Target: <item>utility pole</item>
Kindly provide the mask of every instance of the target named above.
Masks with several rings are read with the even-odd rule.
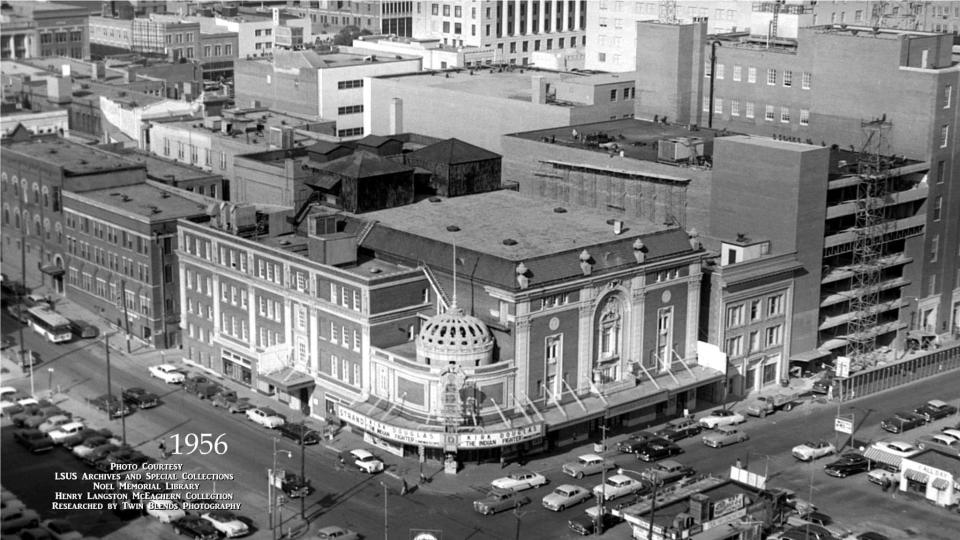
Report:
[[[304,441],[306,434],[305,420],[301,419],[300,428],[300,474],[302,485],[300,489],[305,490],[306,483],[305,470],[305,445]],[[305,520],[305,499],[307,494],[304,490],[300,496],[300,516],[301,520]]]
[[[111,375],[110,353],[109,342],[110,333],[104,333],[104,342],[105,352],[107,371],[107,392],[108,396],[112,396]],[[109,411],[108,413],[108,420],[109,418]]]
[[[125,280],[121,280],[121,297],[123,306],[125,331],[126,335],[126,344],[127,354],[131,353],[129,313],[126,298],[126,293]]]
[[[597,521],[594,528],[595,536],[600,536],[603,531],[603,520],[605,511],[604,507],[606,491],[606,463],[604,462],[601,468],[601,492],[598,496],[598,501],[597,506],[598,512]],[[600,428],[602,432],[602,439],[601,446],[603,451],[606,452],[606,435],[608,428],[604,423]]]
[[[126,414],[124,414],[124,406],[122,397],[123,393],[123,385],[120,388],[120,397],[117,404],[119,408],[118,410],[120,414],[121,419],[122,433],[122,442],[125,447],[127,443],[126,440],[126,435],[125,420]],[[112,403],[112,394],[110,397]]]
[[[384,490],[384,540],[389,540],[388,525],[388,488],[385,482],[381,481],[380,483]]]
[[[24,337],[23,332],[24,324],[21,322],[24,317],[24,294],[27,290],[26,283],[25,252],[26,237],[25,230],[26,225],[21,218],[21,237],[20,241],[21,255],[21,283],[18,289],[18,298],[19,302],[17,312],[21,320],[18,326],[19,342],[20,348],[19,353],[20,365],[23,366],[26,359],[25,354]]]
[[[653,538],[654,515],[655,513],[656,503],[657,489],[659,482],[655,479],[653,482],[653,488],[650,505],[650,511],[648,532],[647,539],[652,540]]]
[[[521,517],[526,513],[520,511],[521,507],[518,501],[513,511],[514,516],[516,520],[515,529],[515,535],[514,540],[520,540]]]

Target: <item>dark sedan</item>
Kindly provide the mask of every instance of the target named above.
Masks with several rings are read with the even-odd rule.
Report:
[[[26,448],[33,453],[37,453],[52,450],[55,446],[52,440],[47,434],[35,429],[25,429],[14,432],[14,440],[18,443]]]
[[[310,445],[320,443],[319,433],[308,426],[296,423],[287,423],[278,427],[277,430],[283,436],[293,440],[299,444]]]
[[[697,421],[691,418],[682,418],[671,421],[664,429],[657,431],[654,435],[667,439],[674,442],[699,434],[703,430]]]
[[[133,411],[128,406],[124,404],[115,396],[105,394],[89,401],[90,405],[95,407],[98,409],[108,413],[111,418],[117,418],[128,415]]]
[[[219,538],[219,532],[206,520],[199,516],[190,514],[176,520],[172,523],[173,529],[176,534],[186,536],[198,540],[214,540]]]
[[[869,471],[870,467],[869,460],[861,454],[853,453],[848,453],[840,456],[840,458],[830,463],[825,465],[824,470],[827,475],[835,477],[844,478],[850,475],[859,473]]]
[[[159,397],[155,394],[139,387],[134,387],[123,390],[122,394],[123,402],[129,406],[134,406],[140,409],[146,409],[159,406]]]
[[[882,420],[880,426],[882,429],[891,433],[901,433],[920,426],[926,422],[925,418],[917,414],[906,412],[897,412],[892,416]]]
[[[631,436],[626,440],[617,443],[618,450],[623,453],[633,453],[637,451],[641,445],[654,438],[655,437],[651,432],[645,431],[641,431]]]
[[[957,413],[957,407],[940,400],[931,400],[914,410],[914,413],[924,417],[927,422],[938,420]]]
[[[582,536],[593,535],[597,525],[597,521],[590,514],[584,514],[568,521],[568,527],[575,532]],[[621,522],[622,519],[609,513],[604,513],[603,520],[602,531],[605,531]]]
[[[65,438],[61,441],[61,445],[66,448],[71,449],[78,445],[82,444],[87,440],[94,437],[104,437],[108,439],[113,436],[109,429],[99,429],[85,428],[77,433],[71,435]]]
[[[673,442],[666,439],[656,438],[648,441],[638,447],[635,451],[637,459],[648,462],[655,461],[677,455],[683,452],[683,449]]]

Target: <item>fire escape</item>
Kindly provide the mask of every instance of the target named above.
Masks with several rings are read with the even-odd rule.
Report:
[[[879,300],[881,272],[879,261],[883,254],[884,244],[884,228],[883,201],[889,180],[889,170],[884,151],[891,125],[885,115],[878,119],[860,123],[864,142],[858,155],[857,170],[858,178],[854,229],[855,235],[852,266],[854,273],[850,310],[854,317],[849,321],[846,354],[851,360],[852,370],[867,368],[875,364],[876,330],[880,304]]]

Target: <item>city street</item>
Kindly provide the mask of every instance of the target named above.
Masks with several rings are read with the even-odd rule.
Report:
[[[445,539],[505,539],[516,535],[517,519],[511,511],[484,517],[472,511],[472,500],[479,498],[490,479],[519,468],[469,464],[457,479],[439,477],[435,483],[400,497],[401,477],[413,485],[418,471],[417,462],[375,452],[388,463],[388,473],[371,476],[352,470],[337,470],[336,451],[363,446],[354,434],[342,434],[332,441],[306,448],[306,471],[317,491],[306,499],[306,513],[314,527],[336,523],[361,532],[365,538],[407,538],[411,529],[442,530]],[[919,502],[893,498],[859,476],[834,480],[821,472],[829,457],[810,464],[797,463],[790,455],[790,448],[806,440],[834,440],[833,419],[838,410],[829,403],[807,402],[790,412],[780,412],[761,420],[752,418],[743,426],[751,441],[718,450],[703,446],[697,437],[680,442],[685,451],[678,459],[704,473],[724,474],[737,459],[754,472],[768,472],[770,485],[793,489],[848,527],[879,529],[896,536],[910,530],[926,539],[949,539],[960,526],[960,515]],[[156,456],[159,438],[190,433],[223,434],[229,448],[223,456],[173,456],[166,462],[183,463],[185,471],[236,474],[235,481],[203,482],[200,490],[232,491],[256,529],[252,538],[271,538],[266,515],[266,470],[272,465],[272,432],[248,421],[244,415],[234,415],[147,376],[147,365],[135,366],[132,359],[113,353],[112,387],[141,386],[162,396],[163,405],[126,417],[127,441],[149,455]],[[143,538],[146,530],[151,537],[174,538],[171,528],[146,517],[127,522],[108,512],[48,511],[53,491],[81,491],[83,484],[53,480],[54,471],[92,471],[61,449],[34,457],[11,442],[11,428],[3,428],[3,483],[30,505],[46,514],[67,517],[88,534],[106,538]],[[45,360],[36,371],[35,388],[40,395],[59,387],[56,402],[69,395],[68,404],[106,392],[106,370],[102,340],[77,341],[59,346],[42,342],[32,331],[24,331],[25,341]],[[539,505],[541,498],[560,483],[574,483],[590,488],[600,482],[599,475],[576,480],[560,473],[560,464],[591,449],[587,446],[532,461],[526,467],[547,475],[549,485],[526,492],[534,503],[521,510],[520,539],[575,538],[565,522],[587,509],[583,504],[555,515]],[[868,440],[883,438],[877,424],[886,413],[912,408],[928,397],[957,401],[960,373],[954,373],[844,405],[842,414],[857,413],[857,439]],[[300,465],[298,448],[286,439],[277,442],[277,449],[292,451],[293,460],[278,452],[278,466],[297,471]],[[607,442],[618,465],[637,471],[649,466],[626,455],[616,455],[615,443],[627,435],[619,434]],[[107,423],[99,412],[82,405],[79,412],[120,433],[120,420]],[[28,391],[29,382],[14,368],[3,381]],[[630,530],[621,524],[603,536],[627,539]],[[286,519],[299,512],[300,502],[288,501],[283,510]],[[952,417],[925,428],[931,431],[960,420]],[[4,314],[4,334],[9,335],[16,325]],[[442,475],[437,464],[427,463],[425,473]],[[387,520],[384,524],[384,489],[387,485]],[[912,442],[920,432],[912,432],[900,438]]]

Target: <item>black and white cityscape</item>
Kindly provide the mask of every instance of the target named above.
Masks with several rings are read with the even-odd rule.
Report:
[[[616,540],[957,540],[960,531],[960,1],[630,0],[1,0],[0,5],[0,251],[2,302],[0,465],[2,540],[90,539],[547,540],[601,537]]]

